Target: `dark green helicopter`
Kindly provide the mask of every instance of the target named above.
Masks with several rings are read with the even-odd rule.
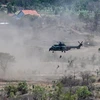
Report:
[[[53,46],[49,48],[49,51],[52,51],[54,54],[54,51],[60,51],[65,53],[67,51],[73,49],[81,49],[79,48],[83,45],[83,41],[81,42],[78,41],[79,45],[77,46],[67,46],[62,42],[57,43],[59,44],[54,44]]]

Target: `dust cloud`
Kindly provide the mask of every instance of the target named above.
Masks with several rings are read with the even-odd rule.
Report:
[[[79,63],[81,58],[82,59],[83,59],[87,52],[89,52],[90,51],[86,48],[85,50],[84,46],[82,49],[78,50],[72,50],[65,53],[57,52],[53,53],[49,52],[49,48],[54,44],[60,41],[64,41],[66,45],[78,45],[78,42],[76,41],[84,41],[84,31],[83,27],[84,23],[80,22],[76,16],[64,15],[66,16],[54,16],[52,17],[44,16],[32,22],[28,20],[24,20],[22,21],[11,18],[5,17],[7,18],[1,18],[0,20],[1,22],[6,21],[10,24],[4,25],[0,25],[0,52],[5,52],[9,53],[14,56],[16,61],[12,66],[8,67],[7,68],[6,74],[5,77],[7,79],[17,79],[24,80],[22,79],[31,80],[36,80],[40,78],[41,79],[47,78],[50,76],[59,76],[63,74],[63,75],[67,73],[67,74],[74,70],[72,69],[75,68],[77,69],[76,66],[80,67]],[[67,68],[68,64],[68,60],[74,59],[75,57],[75,62],[72,68]],[[3,77],[2,74],[2,69],[1,72],[1,78]],[[59,56],[62,55],[62,57],[60,60]],[[73,31],[72,29],[76,30],[78,31]],[[86,55],[85,59],[88,59]],[[82,60],[84,64],[85,63],[87,62],[85,62]],[[90,55],[92,56],[92,51]],[[58,70],[57,67],[57,66],[59,66]],[[90,65],[89,63],[88,67]]]

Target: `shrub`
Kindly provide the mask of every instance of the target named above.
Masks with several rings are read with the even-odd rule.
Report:
[[[63,76],[60,80],[60,81],[63,85],[63,86],[67,87],[72,86],[76,86],[80,85],[80,81],[77,79],[75,79],[75,76],[69,76],[67,77],[66,75],[64,78]]]
[[[91,82],[94,83],[96,82],[96,77],[91,76],[90,79]]]
[[[6,85],[5,90],[7,94],[7,97],[14,97],[15,96],[17,92],[17,88],[16,87],[12,85],[13,86],[7,86]]]
[[[79,99],[85,99],[91,95],[91,93],[86,86],[85,86],[78,88],[78,90],[76,92]]]
[[[77,100],[77,96],[78,95],[74,94],[75,95],[68,93],[61,95],[61,100]]]
[[[38,86],[34,86],[33,91],[34,100],[47,100],[47,98],[46,89],[42,87]]]
[[[19,89],[17,90],[21,92],[21,94],[25,94],[28,93],[28,86],[26,82],[22,82],[20,83],[19,83],[17,88]]]

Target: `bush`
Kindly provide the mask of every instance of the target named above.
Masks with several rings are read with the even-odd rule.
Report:
[[[70,76],[66,77],[67,76],[63,77],[59,80],[63,85],[63,86],[67,87],[72,86],[76,86],[80,85],[80,80],[76,79],[75,80],[75,76]]]
[[[91,93],[86,86],[82,86],[84,87],[80,87],[76,92],[79,99],[84,99],[88,98],[91,94]]]
[[[73,95],[69,93],[65,93],[67,94],[61,95],[61,100],[77,100],[77,95],[75,94]]]
[[[34,100],[47,100],[47,96],[46,89],[42,87],[38,86],[34,86],[33,91]]]
[[[79,18],[85,21],[88,21],[90,18],[89,19],[90,15],[89,17],[89,12],[86,10],[81,10],[79,13]]]
[[[7,94],[7,97],[14,97],[15,96],[17,92],[17,88],[16,87],[12,85],[13,86],[7,86],[6,85],[5,90]]]
[[[90,79],[91,82],[94,83],[96,82],[96,77],[91,76]]]
[[[21,94],[25,94],[28,93],[28,86],[26,82],[22,82],[20,83],[19,83],[17,88],[19,89],[17,90],[21,92]]]

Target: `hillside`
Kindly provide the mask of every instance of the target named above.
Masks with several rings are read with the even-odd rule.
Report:
[[[26,95],[31,95],[34,100],[49,100],[47,99],[54,100],[97,100],[100,96],[100,67],[100,10],[99,12],[100,6],[100,0],[84,0],[86,1],[80,0],[43,0],[1,0],[0,3],[0,80],[4,82],[0,82],[0,88],[1,97],[6,97],[10,100],[12,99],[10,97],[20,98],[22,95],[22,99]],[[80,42],[84,43],[80,49],[73,49],[66,51],[66,53],[60,51],[56,51],[53,52],[48,50],[51,46],[59,44],[57,43],[62,42],[67,46],[78,46]],[[17,19],[13,16],[17,11],[21,11],[22,9],[27,10],[35,10],[41,15],[35,18],[35,16],[31,15],[26,15],[19,19]],[[45,85],[44,89],[42,85]],[[34,86],[34,82],[36,86],[38,87]],[[23,88],[21,92],[22,86]],[[25,100],[29,100],[28,98]],[[51,89],[51,91],[48,90]],[[36,95],[33,94],[36,93]],[[21,82],[23,83],[18,83]],[[25,82],[22,81],[27,81]]]

